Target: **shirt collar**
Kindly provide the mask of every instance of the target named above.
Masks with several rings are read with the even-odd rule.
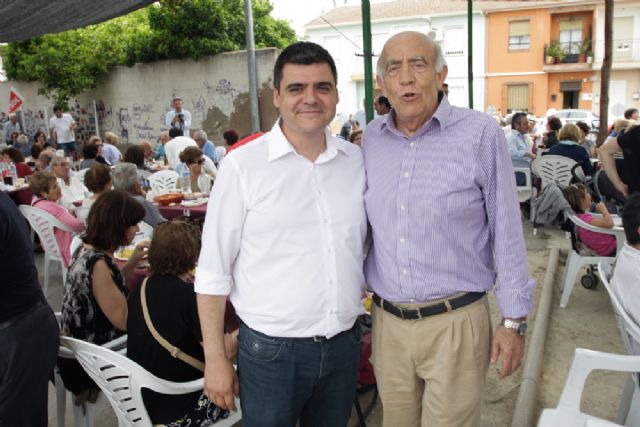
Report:
[[[558,144],[570,146],[571,145],[581,145],[576,142],[571,140],[562,140],[558,142],[560,143]]]
[[[421,126],[411,138],[420,136],[426,132],[431,122],[436,123],[442,130],[446,127],[451,111],[451,106],[449,103],[447,98],[442,91],[439,91],[438,96],[439,105],[431,118]],[[402,137],[407,138],[405,134],[398,130],[395,124],[395,118],[396,112],[394,108],[392,107],[391,111],[384,116],[384,120],[380,121],[379,130],[381,133],[385,128],[394,133]]]
[[[267,137],[267,141],[269,145],[268,150],[268,160],[272,161],[284,156],[289,153],[296,153],[295,149],[287,139],[283,133],[280,124],[282,118],[278,118]],[[335,157],[339,151],[348,156],[349,153],[344,144],[351,144],[348,142],[339,140],[331,135],[329,128],[325,128],[326,150],[318,156],[316,163],[321,163],[329,160]]]

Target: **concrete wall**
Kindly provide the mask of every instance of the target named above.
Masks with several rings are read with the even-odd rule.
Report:
[[[125,67],[118,67],[111,71],[96,89],[82,94],[69,103],[69,111],[75,118],[79,126],[76,137],[81,142],[97,132],[94,117],[94,100],[96,105],[99,133],[110,131],[120,136],[123,142],[135,142],[143,137],[155,143],[160,132],[166,129],[164,118],[167,111],[171,109],[171,99],[175,94],[183,98],[184,108],[192,113],[192,130],[204,129],[215,143],[222,144],[222,132],[232,128],[242,136],[251,132],[248,77],[246,51],[237,51],[204,58],[199,61],[186,60],[171,60]],[[0,123],[6,122],[10,88],[14,86],[25,99],[22,109],[21,118],[27,134],[31,136],[39,129],[45,129],[46,118],[52,116],[52,102],[37,94],[39,83],[31,82],[5,81],[0,83]],[[262,130],[270,129],[277,116],[272,100],[272,70],[278,53],[275,48],[261,49],[256,52],[257,76]]]

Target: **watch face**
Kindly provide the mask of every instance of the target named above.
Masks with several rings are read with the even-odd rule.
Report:
[[[523,322],[523,323],[520,324],[517,329],[519,335],[523,335],[526,333],[527,329],[527,324]]]

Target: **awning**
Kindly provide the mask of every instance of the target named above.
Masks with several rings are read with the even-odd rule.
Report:
[[[561,81],[560,84],[560,91],[565,92],[580,91],[582,88],[582,82],[580,81]]]
[[[57,33],[99,23],[128,13],[153,3],[153,0],[29,0],[5,0],[0,3],[0,43],[24,40],[48,33]]]

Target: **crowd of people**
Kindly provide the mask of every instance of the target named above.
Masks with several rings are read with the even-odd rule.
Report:
[[[445,85],[448,69],[440,46],[422,33],[408,31],[393,35],[384,45],[377,63],[377,82],[384,95],[375,99],[377,117],[366,125],[353,117],[337,138],[328,131],[338,100],[336,66],[329,52],[315,43],[297,42],[284,49],[275,61],[273,99],[280,116],[270,131],[239,142],[235,131],[224,132],[225,143],[234,146],[223,159],[204,131],[190,132],[192,121],[179,96],[174,98],[156,147],[146,141],[126,146],[110,131],[83,146],[86,187],[77,183],[67,158],[43,147],[29,185],[34,194],[33,205],[53,214],[80,236],[81,242],[71,254],[71,232],[56,233],[68,271],[64,288],[61,325],[62,333],[101,345],[127,332],[127,355],[147,370],[170,381],[187,381],[204,376],[204,391],[170,397],[145,390],[142,397],[153,422],[172,426],[209,425],[236,409],[235,398],[241,398],[244,426],[347,425],[356,391],[362,335],[358,319],[364,312],[361,300],[366,289],[373,292],[372,362],[383,408],[383,426],[437,425],[478,426],[489,364],[498,364],[501,379],[514,373],[522,362],[528,315],[532,306],[535,283],[529,274],[511,160],[529,163],[544,151],[574,159],[588,170],[583,127],[546,119],[547,133],[538,133],[531,117],[519,112],[512,116],[508,137],[491,116],[449,104]],[[58,332],[39,285],[26,224],[5,194],[0,195],[0,263],[15,262],[24,269],[10,274],[0,287],[0,349],[20,348],[26,356],[0,364],[0,375],[10,371],[9,380],[0,384],[0,423],[46,425],[46,381],[55,361]],[[189,179],[191,190],[211,193],[203,230],[186,223],[165,220],[143,192],[147,164],[159,160]],[[631,195],[622,215],[628,242],[614,280],[620,292],[637,294],[640,244],[637,195]],[[75,404],[96,401],[97,387],[74,360],[58,361],[64,385],[74,393]],[[630,126],[598,150],[608,174],[607,150],[623,152],[630,162],[638,158],[638,128]],[[600,206],[601,219],[587,213],[592,201],[586,187],[574,184],[565,194],[584,221],[607,227],[612,217]],[[54,130],[59,148],[74,153],[73,124],[60,109]],[[115,263],[114,251],[133,242],[141,220],[155,228],[152,241],[138,241],[125,263]],[[39,366],[22,379],[30,383],[27,391],[15,377],[27,369],[32,330],[43,340]],[[148,256],[149,277],[131,293],[124,282],[142,258]],[[239,317],[239,331],[225,331],[225,315],[228,299]],[[487,293],[494,292],[503,319],[492,328]],[[612,173],[611,181],[625,194],[638,192],[637,183],[623,174],[618,183]],[[603,251],[610,254],[611,242],[584,235]],[[90,208],[85,222],[72,215],[77,205]],[[18,261],[8,248],[8,240],[25,255]],[[165,338],[181,356],[174,357],[156,334]]]

